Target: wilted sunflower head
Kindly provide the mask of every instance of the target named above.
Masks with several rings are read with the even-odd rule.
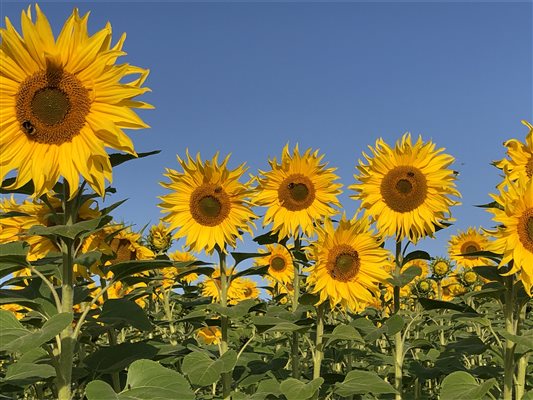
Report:
[[[172,233],[164,223],[161,222],[157,225],[153,225],[150,229],[149,234],[147,238],[148,243],[151,250],[157,253],[163,253],[167,251],[171,247],[172,243]]]
[[[239,181],[245,171],[244,163],[232,170],[228,169],[229,154],[220,164],[218,160],[218,153],[210,160],[203,162],[198,154],[195,161],[187,152],[187,157],[184,161],[178,157],[178,161],[183,169],[183,172],[167,169],[166,176],[170,179],[170,183],[160,183],[172,192],[160,197],[163,202],[159,205],[167,215],[162,219],[168,223],[170,231],[176,229],[175,238],[186,237],[186,245],[191,250],[197,252],[204,250],[208,253],[212,253],[216,246],[225,253],[226,244],[235,248],[237,239],[242,237],[243,232],[253,233],[251,227],[256,216],[251,209],[251,205],[249,201],[250,189]]]
[[[356,193],[352,198],[361,201],[360,208],[365,210],[365,215],[376,222],[379,233],[385,236],[392,236],[399,240],[406,238],[416,243],[421,237],[433,235],[437,227],[445,227],[444,222],[451,221],[450,206],[460,204],[449,196],[461,196],[455,188],[456,173],[447,167],[455,160],[447,154],[441,154],[444,149],[435,150],[435,145],[431,142],[423,142],[421,137],[412,145],[410,134],[406,133],[396,144],[395,148],[391,148],[381,138],[377,140],[374,148],[370,147],[371,157],[363,153],[368,165],[360,160],[358,168],[359,174],[354,177],[360,182],[350,186]]]
[[[515,182],[506,178],[500,187],[500,193],[490,195],[499,207],[487,208],[493,215],[492,219],[500,225],[495,231],[489,231],[495,239],[492,245],[494,251],[503,254],[499,268],[509,265],[512,259],[512,268],[503,275],[508,275],[517,273],[529,296],[533,296],[533,244],[533,180],[522,174]]]
[[[328,164],[322,162],[324,156],[318,154],[318,150],[313,152],[310,148],[301,156],[297,144],[291,154],[288,144],[284,147],[280,163],[276,158],[269,160],[271,171],[259,171],[261,175],[257,179],[258,183],[256,195],[254,199],[257,205],[267,207],[264,219],[264,225],[272,224],[272,231],[278,233],[280,238],[290,236],[295,237],[300,231],[310,237],[314,232],[314,224],[337,213],[335,206],[341,206],[336,197],[340,194],[341,183],[334,183],[339,178],[334,172],[336,168],[326,168]]]
[[[507,155],[509,159],[505,158],[499,161],[493,163],[496,167],[504,171],[509,180],[516,180],[521,175],[526,175],[530,180],[533,176],[533,125],[522,119],[522,124],[526,126],[529,130],[526,136],[525,143],[523,143],[516,139],[511,139],[505,142],[504,145],[507,149]]]
[[[7,17],[6,27],[0,30],[2,41],[0,45],[0,79],[2,83],[0,94],[0,130],[3,134],[0,143],[0,182],[11,170],[19,170],[9,189],[19,188],[31,180],[34,186],[34,196],[38,197],[51,190],[62,175],[67,180],[71,199],[78,190],[80,174],[100,197],[105,193],[105,181],[112,181],[112,167],[105,148],[109,147],[135,155],[132,142],[122,129],[137,129],[148,127],[131,109],[152,107],[133,98],[150,90],[142,86],[148,74],[147,70],[125,64],[115,65],[117,58],[125,54],[122,50],[125,34],[113,46],[111,27],[109,23],[101,30],[90,36],[87,29],[88,13],[81,18],[76,8],[64,25],[56,40],[47,19],[36,4],[36,21],[32,21],[31,8],[21,14],[22,36],[17,32]],[[137,77],[127,82],[123,79],[132,75]]]
[[[311,245],[313,266],[309,268],[310,274],[307,281],[311,293],[318,293],[320,297],[319,304],[329,299],[331,309],[337,305],[356,311],[364,308],[366,304],[373,303],[373,297],[379,294],[378,283],[383,282],[390,276],[384,268],[390,255],[388,251],[380,246],[381,242],[374,234],[367,220],[347,221],[343,215],[336,229],[328,218],[322,227],[317,228],[318,240]]]

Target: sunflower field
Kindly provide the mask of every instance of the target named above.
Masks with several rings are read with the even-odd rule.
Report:
[[[339,177],[320,151],[286,145],[278,156],[268,160],[269,170],[249,171],[244,163],[230,169],[228,155],[205,159],[184,149],[162,177],[161,221],[138,232],[119,221],[121,201],[104,207],[103,198],[117,191],[111,186],[114,169],[157,152],[137,153],[125,130],[148,128],[134,110],[152,108],[138,97],[150,90],[144,85],[148,70],[120,62],[125,36],[113,42],[110,25],[89,36],[88,17],[74,10],[56,37],[39,6],[21,12],[21,33],[6,19],[0,50],[0,362],[0,399],[120,400],[191,399],[445,399],[533,399],[533,318],[533,126],[524,120],[526,139],[508,139],[493,170],[503,178],[483,207],[491,214],[495,227],[471,227],[449,238],[446,258],[409,247],[453,224],[452,208],[460,203],[452,157],[431,141],[405,134],[392,144],[378,138],[361,157],[348,191],[360,206],[354,216],[346,214],[338,198],[342,187]],[[244,239],[253,243],[257,252],[238,251]],[[178,238],[183,248],[170,250]]]

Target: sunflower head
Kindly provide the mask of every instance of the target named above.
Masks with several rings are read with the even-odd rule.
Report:
[[[508,264],[513,266],[505,271],[505,275],[517,273],[519,278],[523,282],[526,292],[529,296],[533,296],[533,253],[533,180],[522,174],[514,181],[507,177],[499,187],[500,193],[490,195],[499,206],[487,209],[494,215],[492,219],[500,225],[496,230],[490,232],[496,240],[491,244],[494,251],[503,255],[498,268],[507,268]]]
[[[406,237],[414,243],[426,235],[432,236],[437,227],[445,227],[444,222],[452,220],[450,216],[450,206],[460,204],[450,198],[460,196],[455,187],[455,172],[447,167],[454,161],[453,157],[442,153],[443,149],[435,150],[435,145],[431,142],[423,142],[420,136],[413,145],[410,134],[405,134],[396,144],[395,148],[391,148],[382,139],[378,139],[374,148],[370,148],[372,155],[363,154],[367,162],[360,161],[358,166],[359,174],[354,176],[359,182],[350,186],[356,193],[352,198],[362,201],[360,207],[365,210],[365,216],[371,217],[376,222],[378,230],[383,236],[394,236],[398,241]]]
[[[175,251],[167,255],[171,260],[180,262],[197,261],[196,257],[189,252],[181,251]],[[190,284],[199,278],[197,273],[192,272],[185,275],[180,278],[182,282]],[[189,267],[185,268],[181,268],[175,272],[179,274],[186,272]]]
[[[149,234],[147,238],[149,248],[156,253],[164,253],[171,247],[172,243],[172,235],[164,223],[161,222],[157,225],[153,225],[150,229]]]
[[[316,293],[320,295],[319,304],[329,299],[332,309],[338,304],[342,307],[357,311],[374,302],[373,297],[379,293],[378,283],[385,281],[389,276],[384,268],[391,253],[380,246],[380,242],[371,230],[368,220],[347,221],[343,216],[337,227],[334,227],[331,221],[327,219],[322,227],[317,228],[318,239],[312,246],[312,259],[315,263],[310,269],[310,274],[307,281],[311,293]]]
[[[78,190],[80,176],[102,197],[105,191],[105,181],[112,181],[112,170],[110,160],[105,148],[109,147],[135,155],[133,144],[123,129],[137,129],[148,127],[131,108],[151,108],[146,104],[133,99],[149,90],[142,86],[148,74],[147,70],[125,64],[115,65],[117,58],[125,54],[122,50],[125,34],[121,37],[115,45],[111,45],[112,35],[111,27],[108,23],[103,29],[90,36],[87,29],[88,13],[81,18],[76,8],[65,23],[57,39],[55,39],[49,21],[36,5],[36,21],[32,21],[31,8],[21,14],[22,36],[17,31],[6,17],[6,28],[1,29],[0,60],[0,79],[2,83],[0,94],[0,129],[2,136],[0,143],[0,182],[10,171],[19,170],[16,179],[7,189],[17,189],[32,180],[34,187],[34,196],[38,197],[51,190],[62,175],[67,180],[71,199]],[[132,75],[137,77],[127,82],[122,78]]]
[[[430,264],[430,269],[432,273],[432,277],[436,279],[442,279],[450,274],[454,265],[450,259],[440,257],[436,257]]]
[[[257,250],[261,253],[268,253],[263,257],[256,259],[254,264],[257,266],[262,266],[269,265],[267,279],[284,284],[290,283],[293,281],[294,273],[294,266],[291,254],[285,246],[278,244],[266,245],[266,250],[262,249]]]
[[[220,328],[216,326],[209,326],[198,329],[196,333],[199,340],[205,344],[209,345],[212,344],[217,345],[221,340],[222,336]]]
[[[198,252],[204,250],[208,253],[212,253],[216,246],[225,253],[226,244],[235,248],[237,239],[242,237],[243,232],[252,233],[251,226],[256,216],[251,210],[249,200],[250,192],[246,185],[238,182],[245,171],[244,163],[231,171],[228,167],[229,155],[219,164],[217,153],[212,160],[202,162],[199,153],[195,159],[191,158],[187,150],[187,157],[184,161],[178,157],[178,161],[183,169],[183,172],[167,169],[167,176],[171,181],[161,185],[173,192],[161,197],[163,201],[160,205],[162,211],[168,214],[162,219],[168,223],[170,231],[176,229],[175,238],[185,237],[189,249]]]
[[[487,258],[474,255],[470,256],[466,254],[489,250],[490,244],[489,235],[484,234],[481,230],[470,226],[466,231],[461,231],[456,235],[451,237],[448,244],[448,252],[450,259],[454,261],[461,267],[470,267],[493,264],[491,260]]]
[[[309,237],[314,233],[314,224],[324,218],[329,217],[337,213],[334,206],[340,206],[337,197],[340,193],[341,184],[334,182],[338,179],[334,168],[327,168],[327,163],[321,162],[324,156],[318,154],[318,150],[313,152],[310,148],[301,156],[297,144],[291,154],[288,144],[284,147],[280,163],[276,158],[269,160],[271,171],[260,171],[261,176],[257,178],[258,184],[257,193],[254,199],[256,204],[267,208],[264,220],[264,225],[272,224],[272,230],[278,233],[280,238],[291,236],[295,237],[300,231]]]

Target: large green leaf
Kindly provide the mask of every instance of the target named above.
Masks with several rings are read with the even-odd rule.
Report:
[[[280,384],[280,389],[283,395],[289,400],[306,400],[312,398],[323,383],[324,379],[320,377],[309,382],[305,383],[303,381],[292,378],[287,379]]]
[[[207,386],[217,382],[224,369],[224,363],[218,360],[213,360],[206,354],[202,352],[193,352],[183,357],[182,369],[183,373],[188,376],[191,383],[198,386]]]
[[[86,396],[88,400],[164,400],[168,399],[185,400],[195,400],[195,395],[186,379],[182,375],[177,372],[162,366],[157,362],[148,360],[138,360],[131,364],[129,368],[126,384],[126,389],[117,395],[107,383],[100,381],[93,381],[88,384],[86,388]]]
[[[158,351],[157,347],[141,342],[130,343],[126,342],[114,346],[102,347],[84,359],[84,362],[90,370],[103,373],[117,372],[122,370],[127,367],[136,360],[154,358]]]
[[[343,382],[336,383],[334,392],[342,397],[346,397],[358,394],[365,394],[369,393],[374,395],[381,394],[398,393],[390,384],[379,377],[376,373],[367,371],[355,370],[351,370],[346,376]]]
[[[394,335],[395,333],[400,332],[403,328],[405,324],[405,322],[401,316],[397,314],[395,314],[388,318],[385,322],[385,326],[387,330],[387,334],[390,336]]]
[[[84,234],[91,233],[99,229],[111,221],[112,217],[108,216],[102,216],[97,218],[85,221],[83,221],[70,225],[55,225],[50,227],[39,225],[32,226],[28,231],[28,235],[35,235],[53,238],[58,237],[74,240]]]
[[[267,396],[272,395],[277,396],[281,395],[280,384],[276,379],[268,379],[260,382],[254,394],[251,398],[251,400],[264,400]]]
[[[158,259],[154,260],[136,260],[120,262],[113,265],[107,270],[104,272],[111,271],[114,275],[114,280],[120,280],[126,277],[130,276],[150,270],[163,268],[172,266],[176,264],[176,263],[169,260],[161,260]],[[192,263],[188,262],[183,264],[189,265]]]
[[[1,341],[0,345],[0,351],[17,352],[23,353],[34,348],[38,347],[52,339],[57,335],[65,328],[72,323],[73,317],[72,313],[59,313],[50,318],[43,326],[41,329],[35,332],[28,332],[26,335],[20,336],[15,339],[8,342]]]
[[[134,302],[123,299],[109,299],[104,304],[101,313],[97,320],[109,324],[126,324],[143,331],[150,331],[153,327],[144,310]]]
[[[442,382],[440,394],[441,400],[473,400],[484,399],[489,390],[496,384],[496,379],[492,378],[480,384],[478,383],[474,377],[467,372],[463,371],[456,371],[445,377]]]
[[[352,341],[363,342],[363,338],[360,334],[353,326],[340,324],[336,326],[331,334],[325,334],[324,337],[329,339],[326,344],[326,347],[330,346],[334,342],[338,340],[345,340]]]
[[[242,317],[246,315],[252,306],[254,306],[257,300],[251,299],[246,299],[233,306],[228,307],[224,307],[219,304],[214,303],[209,306],[211,310],[220,314],[221,315],[227,316],[233,319]]]
[[[44,364],[40,364],[21,362],[16,362],[16,363],[9,365],[6,370],[6,374],[2,382],[8,382],[15,385],[28,385],[52,377],[56,376],[55,370],[52,366]]]
[[[421,297],[417,299],[425,310],[440,309],[446,309],[453,310],[465,313],[478,314],[473,308],[468,305],[464,303],[455,303],[439,300],[430,299]]]
[[[387,280],[391,285],[402,287],[408,284],[415,278],[421,274],[421,267],[414,265],[412,265],[398,275],[393,273],[392,277]]]
[[[408,254],[403,258],[402,262],[402,266],[406,264],[411,261],[419,259],[426,260],[430,260],[431,258],[430,254],[424,251],[418,250],[417,250]]]
[[[133,159],[138,159],[157,154],[161,152],[161,150],[155,150],[149,152],[137,153],[137,155],[135,155],[124,153],[113,153],[109,155],[110,162],[112,166],[113,167],[117,166],[123,163]]]

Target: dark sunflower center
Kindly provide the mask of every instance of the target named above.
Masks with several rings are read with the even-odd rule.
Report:
[[[533,242],[533,217],[531,216],[529,217],[528,217],[526,225],[527,227],[527,235],[529,240]]]
[[[248,287],[244,289],[244,296],[246,297],[250,297],[252,294],[253,293],[251,288]]]
[[[49,67],[44,71],[37,72],[21,83],[16,98],[16,114],[21,130],[31,140],[39,143],[60,145],[71,140],[79,134],[86,122],[86,116],[90,113],[91,101],[89,91],[77,77],[57,67]]]
[[[301,183],[296,183],[298,184],[289,184],[289,191],[291,196],[294,201],[300,202],[305,201],[309,194],[309,190],[305,184]]]
[[[222,209],[222,205],[218,199],[212,196],[206,196],[201,199],[198,204],[201,212],[207,217],[214,218],[219,216]]]
[[[278,190],[278,198],[282,206],[291,211],[297,211],[305,209],[312,205],[315,198],[315,189],[311,180],[306,176],[302,174],[292,174],[282,182]]]
[[[385,203],[393,210],[401,213],[413,211],[424,203],[428,193],[427,180],[424,174],[418,168],[411,166],[397,166],[391,170],[383,177],[380,188],[381,194]]]
[[[200,224],[206,226],[217,226],[225,220],[229,215],[231,207],[231,201],[224,189],[217,185],[207,183],[195,189],[191,195],[189,205],[190,212],[194,220]]]
[[[275,271],[283,271],[285,267],[286,264],[284,259],[281,257],[277,256],[273,258],[270,263],[270,267]]]
[[[45,88],[36,92],[31,102],[31,108],[35,116],[43,123],[47,125],[55,125],[61,122],[67,114],[70,108],[70,102],[67,95],[64,92],[57,88]]]
[[[336,280],[342,282],[348,282],[357,276],[360,268],[360,261],[358,252],[350,246],[342,243],[341,245],[337,245],[330,250],[328,257],[327,269],[331,277]]]
[[[472,253],[477,252],[481,250],[481,248],[477,243],[473,242],[465,242],[461,247],[461,253],[464,254]],[[474,259],[478,257],[474,256],[464,256],[464,257],[470,259]]]

